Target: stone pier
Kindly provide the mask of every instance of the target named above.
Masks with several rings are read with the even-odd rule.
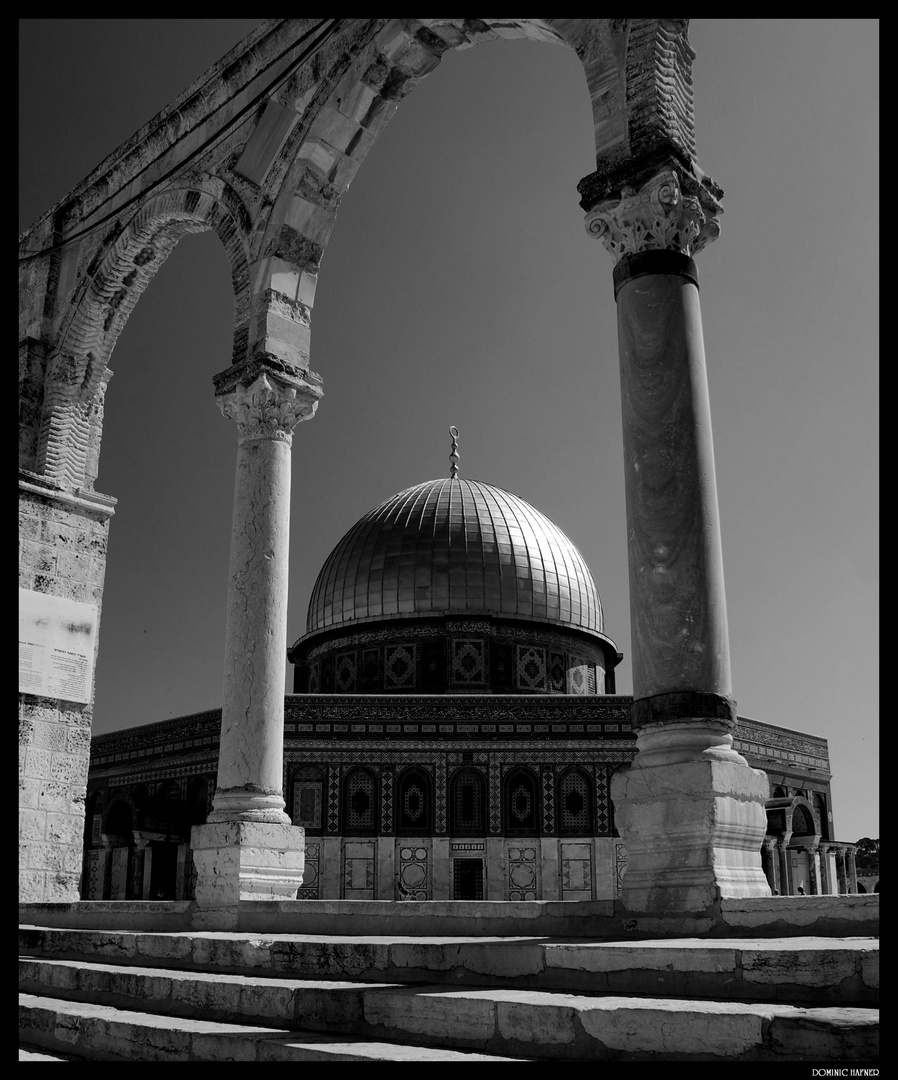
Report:
[[[587,215],[587,228],[615,258],[614,281],[618,318],[626,489],[634,697],[633,718],[639,752],[630,770],[613,778],[612,793],[617,824],[627,844],[628,862],[621,899],[628,910],[659,915],[706,910],[721,897],[770,896],[759,853],[766,831],[767,778],[732,749],[736,712],[732,696],[719,520],[697,274],[692,256],[718,234],[714,199],[699,186],[705,202],[684,193],[679,170],[666,168],[645,179],[639,187],[623,186],[620,197],[599,203]]]
[[[216,397],[224,415],[236,421],[239,435],[228,592],[223,708],[217,786],[208,822],[191,830],[198,907],[207,911],[209,928],[226,929],[235,919],[238,900],[293,900],[302,881],[304,865],[304,831],[289,822],[283,797],[283,718],[286,657],[291,447],[293,427],[313,415],[322,392],[317,377],[267,355],[235,367],[216,377]]]

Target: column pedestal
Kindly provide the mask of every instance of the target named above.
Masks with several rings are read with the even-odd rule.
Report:
[[[722,897],[738,898],[770,895],[770,888],[760,865],[759,851],[767,828],[763,804],[768,786],[765,774],[738,763],[705,760],[631,769],[614,777],[611,790],[619,831],[626,841],[628,857],[622,898],[628,911],[656,914],[703,912]]]
[[[260,822],[220,822],[195,826],[191,833],[191,844],[197,873],[196,902],[202,908],[226,908],[241,900],[293,900],[301,884],[304,870],[304,830],[295,826]]]

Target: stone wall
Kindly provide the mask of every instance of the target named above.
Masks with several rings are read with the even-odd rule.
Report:
[[[79,898],[86,787],[90,757],[91,706],[20,693],[20,899],[30,901],[67,901]],[[104,580],[109,510],[92,510],[74,500],[64,502],[34,493],[24,493],[20,505],[20,588],[96,605],[99,610]]]

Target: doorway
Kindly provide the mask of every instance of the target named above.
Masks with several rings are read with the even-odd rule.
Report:
[[[475,858],[453,859],[453,899],[460,900],[483,900],[483,860]]]
[[[176,892],[177,866],[179,844],[170,842],[151,841],[152,851],[150,893],[150,899],[161,900],[173,900],[177,899]]]

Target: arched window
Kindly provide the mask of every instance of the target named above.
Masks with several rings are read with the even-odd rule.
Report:
[[[556,807],[556,816],[559,834],[565,836],[593,836],[593,785],[589,776],[580,768],[570,768],[563,773],[557,784]]]
[[[782,786],[775,786],[771,794],[771,798],[783,798],[787,797],[786,793],[786,789]]]
[[[484,776],[480,771],[470,767],[466,767],[456,771],[451,778],[449,788],[449,801],[450,833],[454,836],[483,836],[486,832],[486,785]]]
[[[524,767],[513,768],[506,776],[503,786],[503,821],[506,835],[536,836],[540,833],[540,815],[539,780],[531,769]]]
[[[811,814],[806,807],[799,805],[795,805],[793,809],[792,820],[792,832],[793,836],[813,836],[817,832]]]
[[[813,800],[814,809],[818,819],[821,838],[825,840],[831,839],[827,807],[825,797],[819,793],[815,793]]]
[[[307,833],[316,834],[322,833],[324,825],[324,795],[325,779],[323,770],[314,766],[301,766],[293,772],[290,790],[291,800],[290,816],[294,825],[302,827]]]
[[[433,814],[432,809],[432,782],[428,772],[419,767],[405,769],[400,775],[396,783],[395,818],[397,835],[430,835],[432,831]]]
[[[379,786],[378,779],[372,771],[362,767],[356,767],[348,773],[343,784],[342,817],[344,835],[372,835],[377,833],[379,826]]]

